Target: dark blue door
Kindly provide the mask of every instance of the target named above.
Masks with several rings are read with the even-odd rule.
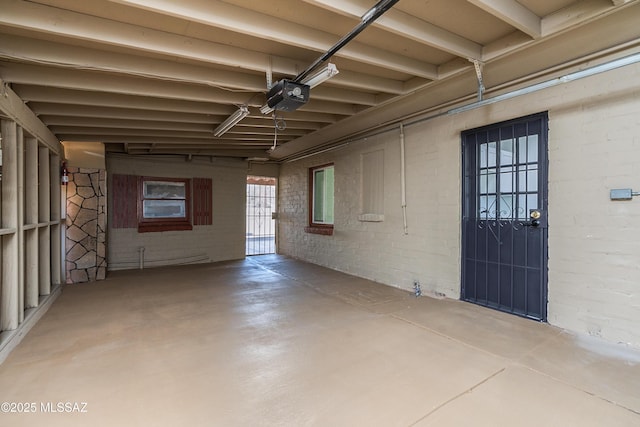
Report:
[[[462,299],[489,307],[542,321],[546,321],[547,287],[547,114],[545,113],[468,131],[463,133],[463,186]]]

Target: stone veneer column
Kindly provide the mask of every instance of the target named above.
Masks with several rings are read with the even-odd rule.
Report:
[[[106,171],[97,169],[69,168],[69,182],[67,187],[66,248],[66,283],[81,283],[105,279],[107,266],[106,257],[106,187]]]

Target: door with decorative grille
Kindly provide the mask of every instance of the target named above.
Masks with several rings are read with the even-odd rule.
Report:
[[[482,305],[533,319],[545,321],[547,304],[547,231],[548,227],[547,208],[547,113],[542,113],[524,118],[468,131],[463,133],[463,186],[462,257],[462,299]]]

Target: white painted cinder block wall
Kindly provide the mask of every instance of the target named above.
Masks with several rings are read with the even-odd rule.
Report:
[[[418,280],[427,294],[460,299],[461,205],[461,131],[545,111],[549,112],[549,265],[548,323],[583,334],[640,347],[640,244],[640,197],[626,202],[609,201],[609,189],[630,187],[640,192],[640,66],[634,65],[456,115],[443,117],[406,127],[407,191],[408,235],[403,233],[401,202],[399,130],[352,143],[346,147],[282,165],[279,184],[279,252],[298,258],[411,291],[414,280]],[[333,236],[306,234],[304,228],[307,224],[308,168],[335,161],[335,230]],[[359,222],[361,154],[384,149],[385,221],[377,223]]]
[[[202,160],[195,158],[189,163],[183,158],[176,158],[169,160],[155,158],[151,159],[129,158],[120,156],[107,158],[107,173],[162,177],[188,178],[199,177],[212,179],[213,193],[213,224],[209,226],[194,226],[192,231],[174,231],[138,233],[137,228],[115,229],[108,225],[107,241],[109,270],[138,268],[139,248],[144,247],[145,266],[171,265],[200,259],[204,262],[210,262],[241,259],[245,257],[245,222],[247,165],[245,161],[224,159]]]

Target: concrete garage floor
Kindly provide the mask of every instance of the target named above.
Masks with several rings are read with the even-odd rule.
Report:
[[[36,403],[36,413],[0,414],[1,426],[547,426],[640,426],[640,353],[590,339],[579,339],[559,329],[458,301],[420,298],[399,290],[284,257],[264,256],[236,262],[113,273],[101,283],[67,286],[52,307],[0,368],[0,402]],[[76,410],[86,409],[86,413],[46,413],[47,408],[57,408],[57,403],[78,403]]]

